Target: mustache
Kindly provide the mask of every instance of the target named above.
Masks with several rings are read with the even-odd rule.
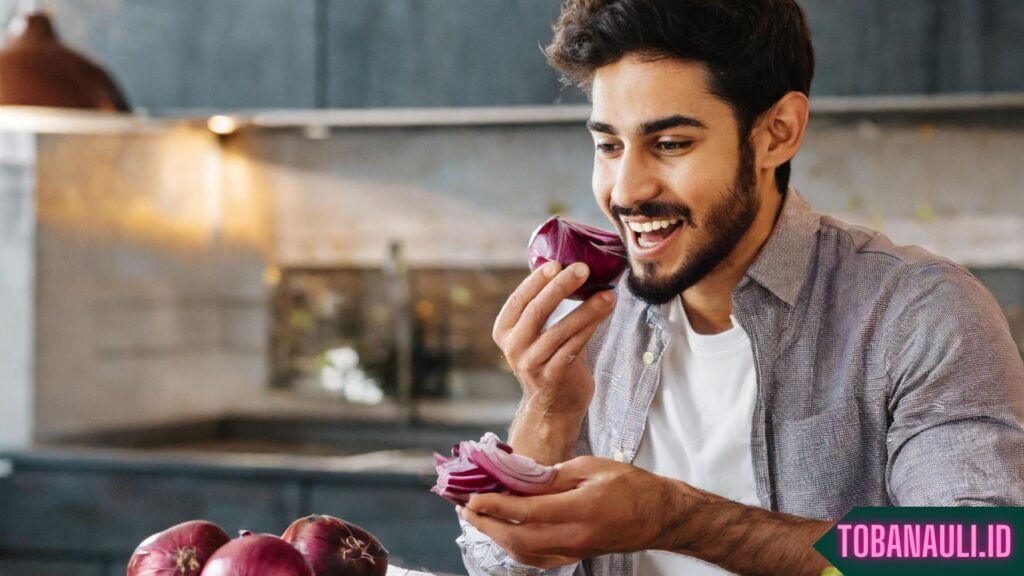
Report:
[[[648,218],[678,218],[684,221],[689,226],[693,226],[692,212],[688,206],[680,204],[674,204],[663,202],[646,202],[629,208],[615,205],[610,206],[610,211],[618,223],[621,217],[631,217],[638,216]]]

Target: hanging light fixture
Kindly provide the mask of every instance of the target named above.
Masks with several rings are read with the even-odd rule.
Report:
[[[58,37],[51,19],[44,13],[38,11],[16,18],[11,27],[7,43],[0,51],[0,105],[55,107],[130,112],[127,100],[112,77],[99,65],[64,45]]]

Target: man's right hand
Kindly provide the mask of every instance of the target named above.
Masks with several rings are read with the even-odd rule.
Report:
[[[594,380],[587,366],[584,348],[597,327],[613,310],[615,294],[610,291],[603,291],[590,297],[567,316],[545,330],[544,325],[557,306],[584,283],[590,270],[584,263],[576,263],[562,271],[557,263],[551,262],[537,269],[517,287],[500,312],[494,326],[493,337],[512,369],[523,390],[523,397],[518,414],[510,432],[509,443],[518,452],[531,457],[543,464],[553,464],[571,458],[580,426],[594,393]]]

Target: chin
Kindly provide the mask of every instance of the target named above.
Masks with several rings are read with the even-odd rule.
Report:
[[[721,259],[707,251],[702,252],[700,257],[693,257],[684,250],[682,254],[667,254],[656,260],[631,260],[627,278],[627,285],[633,294],[647,303],[660,305],[670,301],[701,280],[717,266]]]
[[[650,304],[660,305],[668,302],[679,295],[687,286],[683,286],[678,276],[671,274],[637,274],[632,267],[627,274],[627,285],[630,291],[638,298]]]

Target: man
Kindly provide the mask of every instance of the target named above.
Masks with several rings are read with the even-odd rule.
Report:
[[[523,385],[523,399],[508,440],[517,452],[559,468],[548,494],[537,496],[475,495],[460,513],[465,531],[459,542],[472,574],[820,574],[828,565],[810,546],[853,506],[1024,505],[1024,367],[995,301],[963,267],[916,248],[895,246],[882,235],[814,212],[787,181],[806,126],[813,54],[804,15],[793,0],[568,0],[547,53],[552,63],[589,92],[594,107],[588,125],[596,145],[593,178],[594,197],[628,244],[629,270],[616,293],[599,293],[545,331],[544,320],[588,275],[584,264],[535,271],[513,293],[495,322],[494,337]]]

